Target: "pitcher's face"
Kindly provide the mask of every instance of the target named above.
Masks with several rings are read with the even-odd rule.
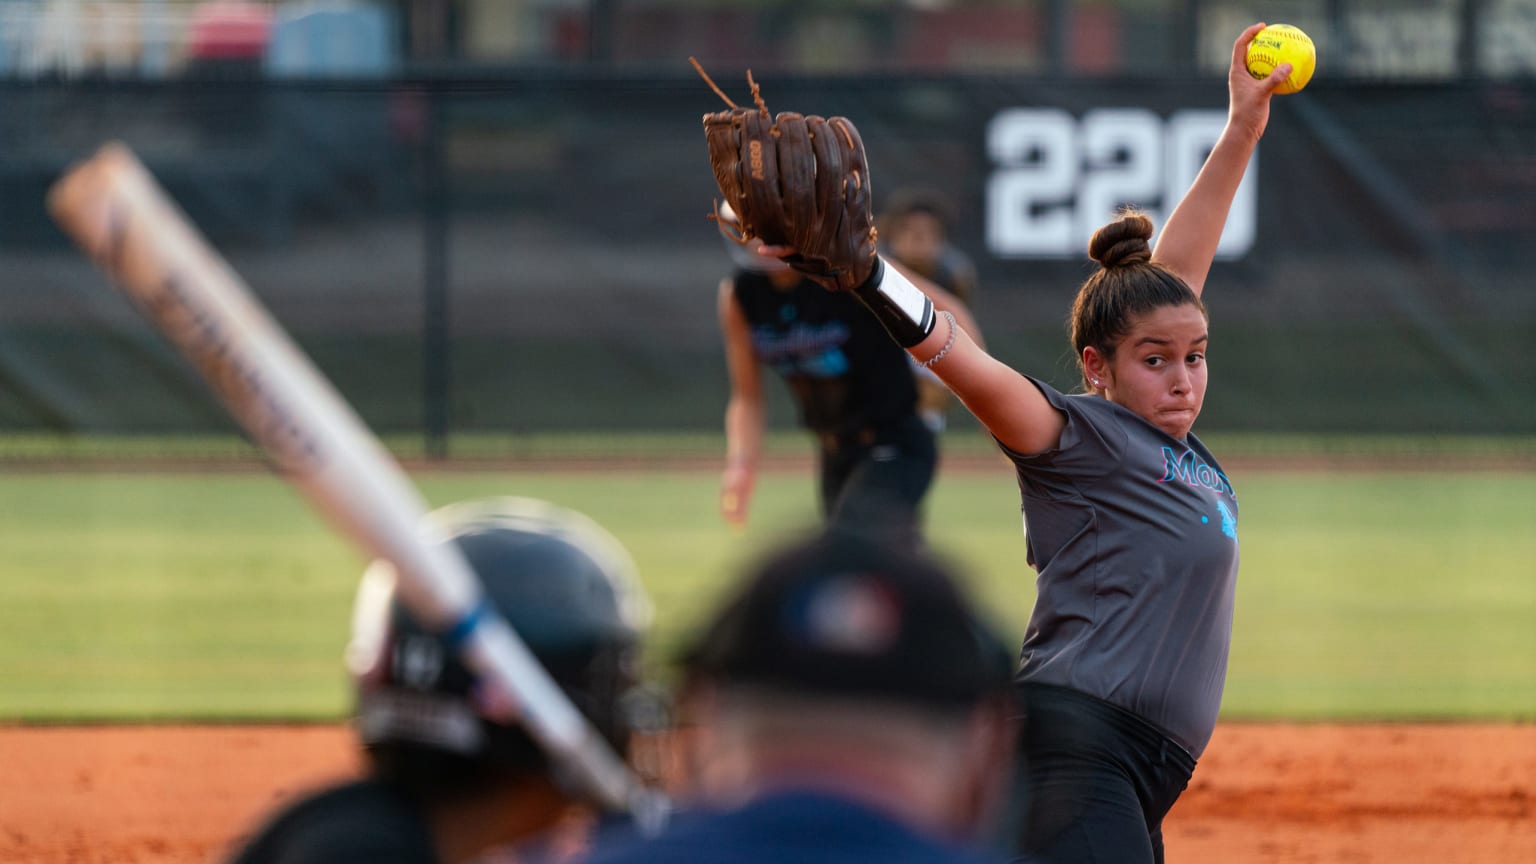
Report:
[[[1124,406],[1173,437],[1183,439],[1190,431],[1201,409],[1207,385],[1206,351],[1208,339],[1208,324],[1200,309],[1192,304],[1159,307],[1136,319],[1116,348],[1113,358],[1107,360],[1091,348],[1085,350],[1084,363],[1092,378],[1100,379],[1099,385],[1108,399]]]

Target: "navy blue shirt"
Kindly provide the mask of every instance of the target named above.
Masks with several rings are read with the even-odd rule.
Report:
[[[660,836],[636,840],[611,836],[601,840],[585,864],[781,864],[786,861],[801,864],[986,864],[990,861],[971,850],[918,833],[883,814],[853,802],[826,794],[806,791],[787,791],[764,796],[732,811],[687,811],[677,814]]]

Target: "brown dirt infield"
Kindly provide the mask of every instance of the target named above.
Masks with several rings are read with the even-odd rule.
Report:
[[[1228,723],[1221,726],[1190,787],[1165,824],[1169,862],[1298,862],[1478,864],[1536,861],[1536,724],[1387,724],[1323,725]],[[0,860],[9,864],[189,864],[218,861],[255,821],[289,796],[357,770],[348,731],[340,726],[128,726],[122,727],[0,727]]]

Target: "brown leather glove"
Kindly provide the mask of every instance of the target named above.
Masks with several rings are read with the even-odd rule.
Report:
[[[865,283],[876,266],[877,252],[870,179],[863,143],[854,125],[844,117],[823,118],[784,111],[772,117],[748,72],[756,107],[738,107],[722,94],[730,109],[704,115],[703,121],[712,167],[721,193],[739,218],[739,242],[791,246],[798,253],[783,259],[794,268],[832,290],[851,290]]]

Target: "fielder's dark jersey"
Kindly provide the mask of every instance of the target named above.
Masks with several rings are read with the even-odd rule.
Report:
[[[328,790],[293,804],[265,826],[233,860],[231,864],[423,864],[437,864],[438,860],[430,831],[418,809],[398,792],[376,781],[359,781]]]
[[[889,336],[875,317],[848,293],[833,293],[806,279],[787,291],[775,288],[766,275],[741,270],[734,279],[734,294],[750,329],[754,356],[785,378],[798,406],[802,425],[815,432],[854,441],[867,430],[886,430],[915,415],[916,389],[909,357]]]
[[[919,834],[884,815],[845,799],[813,792],[786,792],[766,796],[733,811],[698,811],[678,813],[659,836],[640,839],[611,836],[601,841],[584,864],[779,864],[786,861],[801,864],[988,864],[978,853]]]
[[[1037,598],[1024,641],[1019,679],[1074,688],[1132,711],[1166,731],[1193,756],[1201,755],[1214,729],[1227,670],[1238,563],[1238,504],[1233,488],[1213,456],[1192,433],[1184,441],[1173,438],[1127,409],[1095,395],[1066,395],[1031,379],[1067,420],[1058,448],[1030,457],[1008,452],[1017,469],[1023,502],[1029,563],[1037,570]]]

